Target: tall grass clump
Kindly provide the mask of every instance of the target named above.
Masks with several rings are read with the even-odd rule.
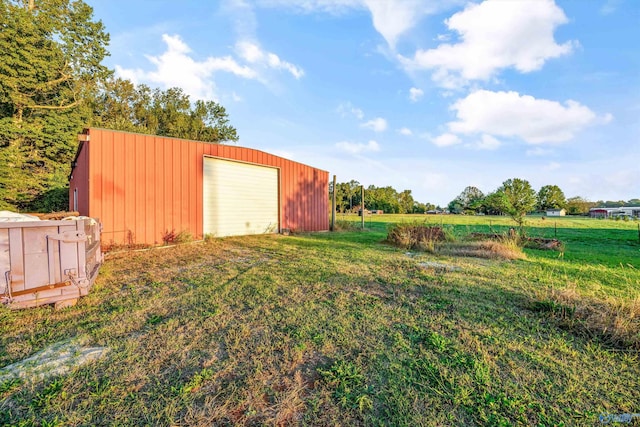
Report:
[[[580,295],[573,286],[562,289],[549,289],[536,295],[531,307],[534,311],[546,313],[557,321],[560,326],[580,336],[589,338],[597,337],[604,343],[613,348],[640,350],[640,297],[633,300],[622,300],[610,297],[605,300]]]
[[[501,241],[486,240],[482,241],[470,241],[466,241],[454,242],[443,245],[438,249],[438,253],[442,255],[455,256],[460,256],[491,259],[513,260],[526,258],[520,246],[509,240]]]
[[[463,236],[455,236],[451,230],[437,226],[430,226],[423,224],[395,224],[388,229],[387,242],[405,249],[419,250],[440,255],[512,260],[525,258],[522,248],[522,240],[520,235],[514,233],[499,235],[494,238],[486,237],[478,239],[478,232]]]
[[[360,224],[353,221],[351,221],[344,219],[336,219],[334,227],[334,231],[353,231],[360,230]]]
[[[436,243],[445,241],[448,237],[442,227],[436,226],[429,226],[425,224],[394,224],[388,229],[387,240],[390,243],[405,249],[409,249],[420,250],[430,252],[436,252]]]

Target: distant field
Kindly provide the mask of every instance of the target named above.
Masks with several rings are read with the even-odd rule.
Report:
[[[604,285],[604,291],[613,295],[632,297],[640,295],[640,288],[626,285],[628,275],[635,276],[640,269],[640,244],[638,227],[640,222],[636,220],[629,221],[572,217],[553,217],[528,216],[526,220],[526,234],[533,237],[557,238],[565,243],[565,250],[562,254],[562,258],[558,259],[559,254],[555,252],[524,250],[535,257],[537,266],[548,268],[571,268],[577,279],[585,279],[583,290],[598,288],[597,284],[590,286],[587,282],[599,282]],[[396,223],[421,223],[451,227],[457,235],[464,235],[473,232],[507,232],[515,223],[507,216],[432,215],[383,215],[365,216],[365,228],[374,232],[385,233],[388,225]],[[343,215],[339,214],[336,219],[350,222],[357,226],[361,225],[361,218],[356,215]]]
[[[403,426],[426,425],[598,425],[600,414],[640,413],[640,366],[637,349],[607,340],[607,333],[592,332],[582,324],[593,321],[571,316],[589,307],[620,314],[616,319],[633,332],[640,314],[640,246],[637,235],[637,222],[533,217],[528,220],[528,234],[558,238],[566,243],[564,252],[526,250],[525,260],[510,261],[444,256],[402,250],[383,243],[389,222],[423,221],[448,227],[459,237],[472,231],[507,230],[513,223],[505,217],[383,215],[366,217],[366,231],[218,239],[161,250],[113,255],[104,266],[94,289],[77,306],[57,312],[45,307],[26,311],[0,310],[0,366],[15,362],[66,338],[85,335],[91,344],[110,347],[107,357],[65,375],[35,382],[9,381],[0,384],[0,423],[4,425],[394,425]],[[447,269],[424,268],[425,263],[439,263]],[[340,220],[357,222],[360,218],[338,216]],[[553,299],[564,292],[572,299]]]

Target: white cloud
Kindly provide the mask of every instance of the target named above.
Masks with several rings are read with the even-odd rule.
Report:
[[[152,71],[145,71],[141,69],[125,69],[116,65],[116,74],[121,77],[130,79],[134,82],[149,82],[166,88],[173,87],[180,87],[188,94],[198,99],[213,99],[215,86],[211,79],[214,73],[220,71],[228,72],[247,79],[254,79],[258,77],[257,73],[249,67],[238,64],[231,56],[219,57],[209,57],[202,61],[195,60],[190,56],[191,50],[187,44],[183,42],[180,36],[163,34],[162,38],[167,46],[167,50],[159,56],[146,55],[146,58],[157,68]]]
[[[606,124],[610,123],[613,119],[614,118],[612,114],[608,113],[605,114],[605,115],[598,118],[598,123],[601,124]]]
[[[417,102],[424,94],[423,90],[419,89],[420,88],[411,87],[409,91],[409,99],[413,102]]]
[[[349,153],[353,154],[357,154],[365,152],[376,152],[380,150],[380,145],[374,140],[370,140],[367,144],[361,143],[356,143],[345,141],[339,142],[335,144],[336,148]]]
[[[266,67],[275,69],[286,70],[297,79],[301,78],[304,74],[304,70],[297,66],[281,59],[274,53],[263,51],[257,43],[245,40],[246,41],[241,41],[236,44],[236,49],[240,57],[252,64],[260,65]]]
[[[255,36],[257,27],[257,20],[253,9],[253,5],[246,1],[242,0],[228,0],[221,2],[221,9],[230,15],[230,20],[238,37],[242,39]]]
[[[231,95],[232,100],[235,102],[242,102],[243,100],[243,98],[235,92],[232,92]]]
[[[495,92],[484,90],[478,90],[459,100],[450,107],[456,111],[457,121],[448,123],[449,131],[458,134],[475,134],[484,133],[490,135],[506,137],[518,137],[529,143],[534,144],[566,141],[572,139],[574,135],[597,120],[596,114],[587,107],[573,100],[566,101],[564,105],[559,102],[536,98],[514,92]]]
[[[360,109],[352,105],[351,102],[340,103],[336,110],[343,118],[353,114],[357,119],[362,120],[364,117],[364,112]]]
[[[457,135],[449,133],[445,133],[434,138],[431,138],[431,142],[435,145],[441,147],[450,146],[458,144],[462,141],[460,139]]]
[[[558,170],[561,168],[561,164],[560,164],[556,162],[551,162],[546,165],[542,168],[546,171],[553,171]]]
[[[476,143],[476,148],[483,150],[494,150],[500,147],[501,143],[499,140],[492,136],[487,134],[483,134],[480,140]]]
[[[423,17],[437,12],[454,3],[460,3],[459,0],[438,1],[412,0],[397,1],[393,0],[262,0],[258,2],[261,6],[274,7],[285,7],[307,13],[317,11],[335,14],[340,14],[352,10],[368,10],[371,15],[373,27],[385,40],[390,48],[394,49],[399,38],[414,28]]]
[[[622,2],[622,0],[606,0],[600,10],[601,15],[608,15],[614,13],[618,8]]]
[[[371,13],[374,27],[385,39],[389,46],[394,49],[397,41],[400,36],[413,28],[424,15],[435,12],[435,7],[436,2],[429,2],[422,0],[405,0],[401,1],[387,0],[364,0],[364,3]]]
[[[553,150],[543,148],[539,146],[534,147],[534,148],[526,150],[526,155],[529,156],[545,156],[553,153]]]
[[[431,78],[445,88],[458,88],[473,80],[487,80],[495,76],[500,70],[511,67],[523,73],[539,70],[547,60],[570,53],[574,45],[572,41],[561,44],[557,44],[554,38],[554,29],[568,21],[562,9],[557,6],[553,0],[524,0],[512,1],[488,0],[478,4],[471,4],[445,21],[448,28],[459,35],[460,42],[454,44],[444,43],[433,49],[416,51],[413,58],[398,57],[407,69],[430,69],[434,71]]]
[[[413,132],[408,128],[404,127],[398,130],[398,132],[402,135],[409,136],[413,135]]]
[[[139,68],[135,69],[126,69],[118,65],[115,66],[116,74],[120,77],[129,79],[136,83],[143,82],[154,84],[164,88],[175,87],[180,87],[189,95],[197,99],[215,99],[215,84],[213,80],[215,72],[227,72],[246,79],[259,79],[264,82],[260,77],[259,68],[265,69],[269,68],[285,70],[292,74],[297,80],[305,73],[302,69],[288,62],[282,60],[275,54],[262,51],[256,43],[238,43],[237,48],[242,58],[253,66],[241,64],[231,56],[215,57],[211,56],[201,61],[192,58],[190,47],[177,35],[162,34],[162,39],[167,47],[166,51],[159,56],[145,55],[155,69],[148,71]]]
[[[361,127],[373,130],[375,132],[382,132],[386,130],[387,128],[387,121],[383,118],[378,117],[378,118],[373,119],[361,124]]]

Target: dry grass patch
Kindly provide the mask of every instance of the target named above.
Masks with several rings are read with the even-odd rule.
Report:
[[[491,259],[510,260],[525,259],[526,257],[519,246],[508,242],[492,241],[478,241],[452,242],[444,244],[438,247],[436,252],[441,255],[473,257]]]
[[[485,236],[484,240],[478,240],[478,233],[474,233],[459,241],[441,227],[421,224],[397,224],[388,229],[387,242],[405,249],[420,250],[431,253],[448,256],[473,257],[491,259],[512,260],[525,258],[520,245],[521,241],[518,236],[500,235]]]
[[[551,289],[539,295],[532,305],[534,311],[547,313],[559,322],[561,326],[582,337],[591,338],[597,337],[605,344],[614,348],[640,350],[640,299],[626,300],[610,297],[605,300],[580,295],[573,286],[563,289]]]
[[[387,238],[388,242],[405,249],[415,249],[430,252],[434,252],[437,243],[447,240],[443,228],[436,226],[430,226],[422,224],[396,224],[389,228]]]
[[[361,228],[360,224],[352,221],[341,219],[336,219],[334,227],[334,231],[353,231],[360,230]]]

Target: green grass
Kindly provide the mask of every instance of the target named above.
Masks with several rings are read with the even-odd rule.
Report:
[[[91,345],[111,347],[106,357],[62,376],[34,382],[13,381],[0,384],[0,424],[9,425],[346,425],[595,425],[599,414],[640,413],[640,365],[637,352],[613,345],[597,334],[589,334],[560,316],[568,314],[549,294],[569,288],[581,303],[630,303],[640,295],[640,245],[637,241],[637,223],[558,218],[557,235],[566,243],[564,254],[526,249],[526,260],[504,261],[411,253],[383,244],[388,222],[415,221],[416,217],[384,216],[366,219],[367,230],[290,236],[262,236],[213,240],[161,250],[118,255],[107,260],[93,289],[77,306],[56,312],[47,307],[21,311],[0,310],[0,367],[18,361],[51,344],[78,335],[88,335]],[[511,224],[508,218],[432,216],[427,221],[449,227],[459,235],[474,231],[507,230]],[[531,218],[528,233],[538,236],[554,236],[554,219]],[[442,272],[419,267],[425,260],[458,266],[461,270]]]

